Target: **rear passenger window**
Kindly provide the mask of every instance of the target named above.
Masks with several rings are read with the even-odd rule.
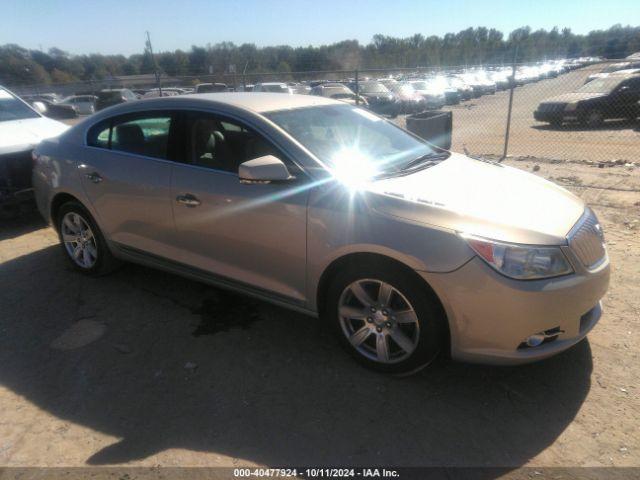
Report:
[[[156,115],[147,117],[133,119],[126,121],[114,122],[111,134],[111,149],[118,151],[158,158],[166,159],[167,155],[169,134],[172,120],[170,115]]]
[[[87,141],[87,145],[100,148],[109,148],[110,126],[110,122],[103,122],[99,124],[94,126],[90,130],[88,134]]]

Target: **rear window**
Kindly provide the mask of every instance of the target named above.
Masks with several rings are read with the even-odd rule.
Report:
[[[171,114],[154,112],[143,116],[138,115],[133,118],[129,116],[101,122],[90,129],[87,138],[87,145],[95,147],[139,155],[164,159],[168,158],[168,142],[172,119]]]

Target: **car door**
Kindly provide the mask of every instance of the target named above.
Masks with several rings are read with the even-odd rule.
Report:
[[[618,101],[620,117],[630,118],[634,118],[638,116],[638,101],[640,101],[640,76],[637,76],[624,82],[618,89],[619,103]]]
[[[98,217],[100,226],[111,240],[124,247],[168,257],[172,255],[170,237],[174,232],[171,205],[171,185],[170,138],[173,134],[174,114],[166,111],[152,111],[121,116],[103,121],[91,128],[87,138],[87,151],[79,168],[84,189]]]
[[[306,175],[283,156],[266,138],[239,122],[209,113],[192,112],[184,114],[183,121],[185,144],[181,163],[173,164],[172,185],[172,202],[178,242],[181,249],[183,263],[262,292],[267,291],[293,303],[305,303],[307,189],[303,187],[307,179]],[[284,161],[296,178],[283,183],[264,183],[242,184],[238,176],[238,166],[244,161],[272,153]]]

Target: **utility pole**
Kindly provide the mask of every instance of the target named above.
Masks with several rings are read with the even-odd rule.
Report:
[[[156,84],[159,91],[159,96],[162,97],[162,92],[160,79],[160,75],[155,57],[153,53],[152,44],[151,45],[150,35],[148,31],[146,31],[147,41],[147,47],[151,56],[154,68],[154,72],[156,80]]]

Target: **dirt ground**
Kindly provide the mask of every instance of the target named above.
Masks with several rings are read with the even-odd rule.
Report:
[[[0,443],[0,466],[98,466],[118,464],[153,466],[327,465],[468,466],[640,466],[640,343],[638,339],[640,250],[640,169],[621,166],[603,168],[577,163],[526,160],[507,163],[536,173],[568,186],[595,208],[606,230],[613,270],[611,288],[604,300],[605,315],[585,342],[548,361],[516,368],[486,367],[442,362],[412,377],[399,378],[372,373],[359,367],[322,331],[318,321],[170,275],[131,264],[108,277],[90,279],[71,271],[62,257],[55,234],[35,215],[4,225],[0,232]]]

